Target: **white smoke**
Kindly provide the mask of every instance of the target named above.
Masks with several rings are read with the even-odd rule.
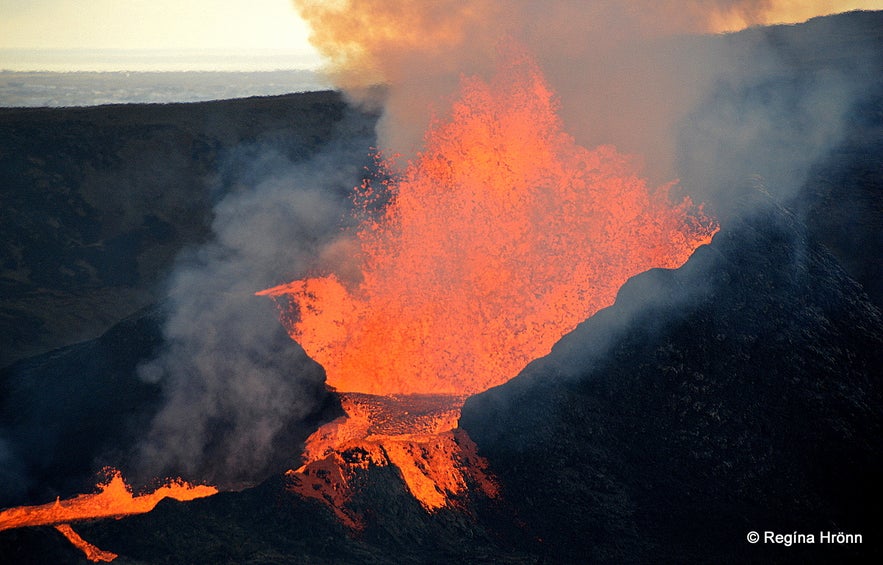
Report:
[[[379,81],[387,86],[383,117],[377,129],[381,147],[409,155],[419,150],[423,134],[433,115],[445,113],[462,75],[490,76],[501,40],[514,40],[534,56],[559,99],[565,130],[586,148],[609,143],[641,160],[651,186],[681,179],[697,200],[706,200],[723,215],[729,214],[733,185],[760,174],[777,196],[793,197],[814,164],[839,142],[845,116],[881,69],[870,34],[866,52],[831,52],[829,46],[842,42],[854,49],[856,33],[869,33],[854,26],[857,19],[847,16],[809,22],[801,33],[789,34],[787,25],[774,29],[754,28],[728,37],[714,34],[731,23],[745,26],[833,12],[830,2],[795,3],[772,0],[612,1],[575,2],[562,0],[544,2],[484,0],[429,2],[406,0],[321,1],[294,0],[314,30],[313,41],[334,64],[332,79],[362,100],[366,81]],[[857,5],[840,3],[842,10]]]
[[[367,131],[342,127],[337,140],[306,162],[293,163],[269,147],[240,149],[249,158],[235,161],[247,169],[238,173],[239,183],[214,206],[213,240],[182,255],[170,279],[163,353],[139,369],[143,379],[161,384],[166,399],[140,448],[136,471],[144,477],[173,473],[208,480],[225,487],[246,484],[281,466],[296,464],[301,442],[309,430],[303,420],[314,417],[325,397],[324,372],[285,334],[271,300],[253,295],[256,291],[303,274],[317,263],[325,246],[339,239],[352,187],[359,183],[370,146],[370,124]]]

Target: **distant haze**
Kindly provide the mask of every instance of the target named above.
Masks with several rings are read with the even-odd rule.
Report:
[[[148,2],[93,0],[86,2],[71,0],[0,0],[0,70],[42,71],[244,71],[316,68],[323,61],[308,41],[309,29],[297,13],[289,0],[187,0],[152,0]]]
[[[162,72],[207,71],[237,72],[291,70],[314,70],[320,66],[321,60],[312,53],[292,48],[216,49],[46,49],[0,48],[0,70],[24,72]]]
[[[0,71],[0,107],[54,107],[93,106],[110,104],[194,102],[275,95],[329,89],[329,83],[322,74],[311,70],[277,70],[250,72],[192,71],[170,72],[28,72]]]
[[[0,0],[0,107],[87,106],[103,104],[189,102],[282,94],[328,88],[328,82],[318,74],[324,60],[307,41],[309,29],[288,0],[226,0],[220,3],[207,0],[153,0],[149,2],[119,2],[115,0],[91,0],[85,3],[72,0]]]

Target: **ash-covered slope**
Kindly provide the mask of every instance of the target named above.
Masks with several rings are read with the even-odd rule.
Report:
[[[727,226],[677,271],[654,270],[633,278],[621,289],[615,305],[597,314],[559,342],[550,355],[531,364],[515,380],[467,400],[460,420],[502,483],[502,495],[526,526],[514,541],[557,562],[736,562],[777,560],[829,562],[880,554],[882,530],[874,517],[883,499],[883,407],[880,378],[883,365],[883,322],[879,311],[827,253],[807,238],[806,229],[780,208],[770,204]],[[747,532],[768,530],[783,534],[827,531],[863,534],[863,544],[846,546],[748,544]]]
[[[751,28],[735,34],[701,37],[699,51],[717,53],[719,74],[677,126],[677,174],[681,186],[698,202],[706,203],[714,216],[722,221],[739,212],[740,202],[753,184],[763,184],[775,199],[804,219],[811,236],[824,244],[850,276],[861,284],[877,306],[883,308],[883,162],[883,60],[883,11],[867,12],[858,11],[812,19],[802,24]]]
[[[651,562],[840,561],[878,555],[881,533],[869,517],[880,505],[880,314],[818,244],[822,242],[880,306],[881,144],[880,81],[848,117],[848,135],[813,170],[801,194],[807,201],[788,202],[809,224],[807,228],[773,207],[739,222],[735,213],[714,242],[677,271],[653,271],[634,278],[622,291],[616,305],[592,318],[514,381],[468,402],[461,423],[478,443],[501,482],[503,498],[495,503],[477,498],[467,510],[426,514],[391,467],[372,469],[361,478],[353,504],[368,517],[364,533],[349,532],[326,507],[285,491],[282,478],[256,488],[184,504],[166,500],[150,515],[74,525],[88,541],[122,554],[117,563],[466,562]],[[4,189],[5,239],[2,334],[18,357],[47,347],[39,323],[80,331],[97,319],[102,326],[141,302],[124,300],[121,308],[100,293],[128,292],[132,284],[160,295],[148,281],[160,279],[185,237],[162,230],[190,228],[191,242],[208,237],[207,202],[116,219],[115,200],[101,200],[114,183],[87,198],[77,189],[129,172],[137,204],[161,205],[159,186],[173,199],[206,196],[176,192],[216,184],[226,190],[251,184],[245,174],[263,164],[255,147],[289,147],[291,160],[300,159],[298,138],[278,123],[288,115],[285,98],[167,107],[37,111],[5,129],[13,143],[14,181],[35,183]],[[126,321],[102,340],[20,363],[24,380],[3,379],[4,425],[15,427],[17,444],[89,438],[91,453],[129,449],[155,404],[157,389],[135,377],[135,367],[159,346],[156,320]],[[50,527],[0,531],[0,558],[23,563],[85,562],[83,556]],[[748,530],[811,533],[826,530],[863,534],[863,545],[846,547],[748,545]],[[792,70],[787,66],[770,80],[757,82],[750,71],[744,83],[726,91],[734,103],[777,92]],[[346,108],[333,94],[330,106],[303,96],[291,111],[317,113],[315,143],[328,138],[324,120],[335,121]],[[864,34],[836,47],[807,50],[821,56],[807,68],[841,65],[822,54],[846,58],[860,44],[877,51],[880,40],[866,41]],[[46,465],[32,496],[59,488],[57,458]],[[168,124],[148,130],[128,127],[155,112],[170,111]],[[733,131],[723,127],[714,138],[696,138],[695,146],[720,147]],[[196,133],[204,125],[218,136],[207,154]],[[38,399],[41,386],[64,392],[57,403]],[[129,422],[124,430],[92,433],[108,420]],[[61,304],[72,319],[36,318]],[[712,186],[739,199],[742,187],[722,182]],[[76,453],[77,477],[96,459]],[[720,96],[701,109],[710,116],[720,116]],[[873,36],[880,14],[850,16],[867,22]],[[20,410],[21,392],[35,404],[42,411]],[[172,184],[149,185],[157,161],[165,167],[156,180]],[[737,180],[760,170],[752,166],[733,171]],[[66,176],[83,159],[86,177]],[[53,411],[68,419],[43,429]],[[54,130],[63,133],[64,143],[44,141]],[[243,334],[239,317],[222,326]],[[701,169],[724,161],[695,159]],[[753,140],[732,136],[737,142],[756,150]],[[796,122],[813,122],[813,116],[797,113]],[[246,149],[230,155],[220,149],[234,146]],[[178,161],[180,148],[194,163]],[[156,158],[141,161],[143,147]],[[742,124],[744,112],[727,113]],[[102,204],[101,213],[80,202]],[[49,195],[46,207],[33,194]],[[72,128],[56,127],[70,116]]]
[[[269,165],[269,154],[293,163],[306,160],[335,138],[341,123],[348,120],[370,131],[377,116],[352,110],[336,92],[312,92],[282,96],[187,104],[136,104],[75,108],[0,108],[0,357],[0,367],[40,352],[94,338],[133,312],[163,298],[161,285],[180,251],[208,239],[214,205],[228,192],[256,183],[254,166]]]
[[[57,497],[66,498],[93,491],[100,470],[106,466],[118,467],[136,486],[157,478],[141,474],[136,462],[137,448],[164,401],[162,387],[139,378],[138,366],[152,358],[162,346],[163,308],[152,307],[129,317],[98,338],[27,359],[0,370],[0,443],[3,465],[0,469],[0,507],[48,502]],[[324,387],[325,372],[279,327],[272,335],[273,357],[266,360],[266,366],[300,383],[301,402],[308,400],[315,409],[304,418],[293,416],[281,423],[271,439],[274,446],[273,456],[252,467],[248,478],[252,483],[289,468],[297,459],[305,439],[321,422],[335,417],[340,406]],[[229,415],[217,415],[209,432],[210,459],[221,460],[229,455],[227,435],[232,434]],[[190,480],[220,482],[216,468],[201,467],[192,471]],[[272,306],[261,301],[258,305],[270,321],[274,315]]]
[[[848,562],[880,557],[880,527],[873,517],[883,498],[879,477],[883,468],[883,394],[879,380],[883,354],[883,318],[862,290],[788,212],[771,204],[728,226],[678,270],[652,270],[628,281],[614,305],[588,320],[511,382],[466,400],[460,424],[479,445],[502,489],[499,500],[470,495],[462,507],[427,513],[410,495],[393,467],[370,467],[358,476],[351,505],[366,518],[362,532],[346,529],[327,506],[287,491],[285,478],[273,479],[256,488],[186,503],[167,501],[147,515],[74,525],[78,532],[97,546],[120,554],[119,563],[275,563],[576,562]],[[49,528],[0,532],[0,547],[38,561],[75,562],[80,558]],[[814,534],[817,543],[789,546],[746,542],[748,531]],[[862,545],[820,545],[822,532],[862,534]]]
[[[161,401],[160,388],[137,378],[136,365],[151,355],[161,342],[159,312],[146,309],[119,323],[99,338],[21,361],[0,371],[0,440],[3,446],[3,468],[0,472],[0,506],[6,506],[50,501],[57,496],[67,497],[92,490],[97,472],[104,465],[123,463],[120,456],[137,441]]]

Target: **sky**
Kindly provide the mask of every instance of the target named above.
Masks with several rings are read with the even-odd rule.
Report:
[[[323,60],[308,42],[309,28],[297,14],[290,0],[0,0],[0,69],[73,71],[78,70],[266,70],[278,68],[316,68]]]
[[[28,71],[240,70],[314,69],[322,65],[323,59],[308,42],[309,28],[295,11],[294,0],[0,0],[0,70]],[[883,0],[744,0],[765,6],[766,16],[761,22],[800,21],[814,15],[859,8],[883,9]],[[746,23],[737,17],[719,22],[718,31],[743,28]]]

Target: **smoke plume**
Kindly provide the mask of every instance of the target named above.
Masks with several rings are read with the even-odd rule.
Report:
[[[387,85],[378,132],[381,146],[410,156],[418,151],[428,124],[435,115],[445,114],[461,76],[491,76],[500,41],[515,40],[534,56],[559,99],[565,128],[585,148],[610,143],[623,152],[641,157],[651,185],[689,177],[688,190],[726,215],[730,201],[715,202],[720,187],[760,175],[788,197],[799,187],[810,166],[838,142],[843,119],[863,87],[837,74],[800,76],[793,64],[805,55],[815,56],[812,45],[790,44],[786,32],[775,37],[752,29],[737,42],[707,35],[770,23],[802,21],[813,16],[859,8],[880,7],[878,2],[791,2],[770,0],[644,1],[545,2],[484,0],[431,2],[393,0],[323,2],[310,0],[295,0],[296,7],[313,28],[312,42],[331,62],[331,78],[357,100],[374,103],[369,84]],[[758,90],[789,74],[799,81],[768,98]],[[726,115],[702,113],[723,100]]]
[[[295,0],[301,15],[313,26],[312,42],[331,60],[330,76],[353,100],[383,108],[377,131],[380,148],[414,157],[433,118],[449,118],[453,97],[464,76],[489,81],[495,72],[501,47],[513,42],[533,56],[557,96],[564,129],[584,148],[610,144],[642,161],[649,184],[658,186],[679,178],[681,189],[723,219],[744,211],[746,195],[761,188],[781,202],[796,198],[814,165],[841,141],[844,121],[881,64],[872,53],[831,54],[790,34],[787,27],[749,30],[730,36],[707,35],[736,27],[789,19],[781,3],[759,0],[597,2],[459,1],[422,2],[379,0],[326,2]],[[370,140],[346,131],[350,140],[297,167],[267,152],[251,152],[239,159],[254,176],[241,182],[250,189],[228,193],[216,206],[215,240],[183,257],[170,283],[170,313],[165,330],[168,345],[162,356],[141,368],[144,379],[161,383],[168,399],[141,450],[144,474],[160,474],[170,469],[229,484],[254,476],[255,470],[267,467],[296,427],[318,407],[322,372],[288,339],[276,321],[271,302],[252,293],[305,275],[313,267],[346,274],[354,246],[340,235],[340,218],[346,216],[349,190],[357,184]],[[854,33],[831,22],[816,22],[818,34]],[[815,58],[824,62],[810,69],[800,63]]]
[[[709,42],[704,50],[717,70],[688,113],[677,122],[675,169],[683,185],[695,198],[712,203],[720,220],[750,211],[750,192],[758,189],[769,192],[775,201],[795,210],[803,208],[799,201],[807,199],[803,190],[814,169],[823,163],[842,141],[853,112],[865,103],[867,93],[876,92],[882,62],[874,42],[857,42],[853,39],[871,31],[854,18],[809,21],[799,35],[788,27],[748,30],[738,35],[716,38],[715,47]],[[840,41],[849,41],[849,48],[833,53],[829,48]]]
[[[139,367],[142,379],[161,384],[166,399],[141,447],[136,469],[143,478],[173,473],[230,487],[250,482],[267,472],[296,464],[303,440],[310,431],[303,422],[317,412],[324,397],[324,372],[283,332],[272,302],[253,294],[285,276],[304,274],[322,258],[322,250],[340,248],[339,234],[351,189],[359,181],[371,141],[370,126],[359,131],[359,118],[344,119],[338,139],[306,162],[293,163],[270,147],[243,147],[230,160],[235,176],[227,181],[229,191],[214,208],[213,241],[183,254],[170,280],[164,336],[166,344],[161,356]]]

